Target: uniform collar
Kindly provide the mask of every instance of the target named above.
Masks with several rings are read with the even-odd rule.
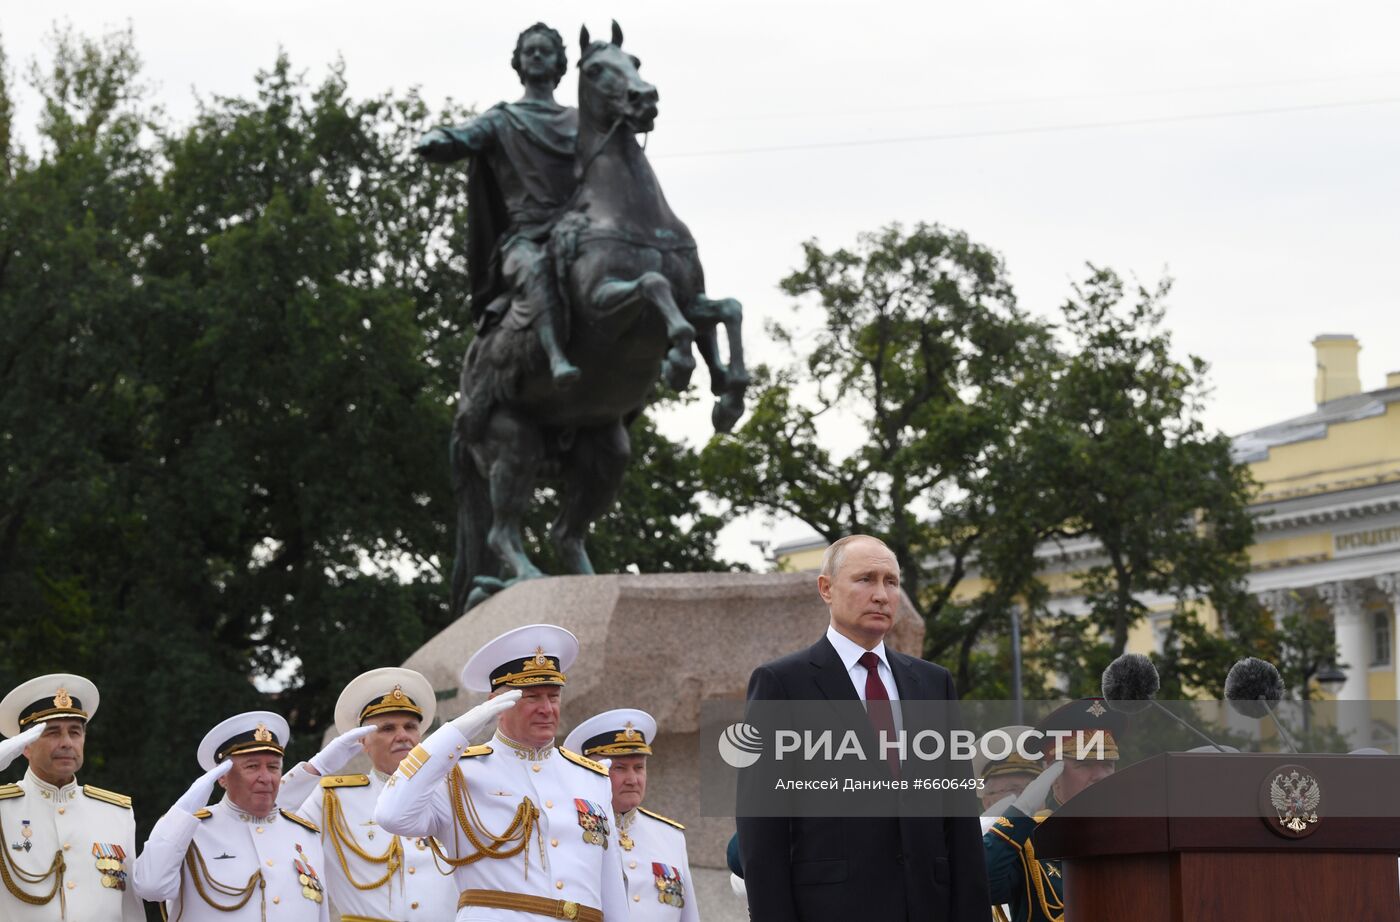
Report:
[[[518,758],[536,762],[548,759],[556,748],[552,741],[544,747],[536,748],[514,741],[507,737],[498,729],[495,735],[496,739],[511,749]]]
[[[629,829],[635,822],[639,814],[639,808],[634,808],[617,816],[617,820],[619,829],[624,830]]]
[[[30,769],[26,769],[24,778],[28,786],[32,787],[43,799],[62,801],[72,800],[76,795],[79,789],[76,779],[60,788],[43,780]]]
[[[229,799],[227,793],[219,803],[230,816],[242,822],[263,825],[269,824],[277,820],[281,814],[275,805],[271,813],[261,816],[250,813],[237,805]]]
[[[391,776],[371,767],[370,777],[386,784]]]

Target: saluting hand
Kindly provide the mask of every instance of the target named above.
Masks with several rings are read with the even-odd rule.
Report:
[[[513,707],[522,696],[522,692],[517,689],[512,689],[477,706],[451,721],[452,726],[466,738],[470,739],[488,725],[500,714]]]
[[[309,760],[309,764],[316,774],[323,775],[333,774],[340,771],[362,749],[361,740],[376,732],[377,727],[371,725],[356,728],[335,738],[322,750]]]
[[[231,771],[233,767],[231,759],[222,762],[199,777],[176,803],[175,807],[192,815],[207,806],[216,781]]]
[[[23,751],[30,743],[41,736],[46,726],[46,722],[39,722],[32,727],[16,735],[15,737],[0,741],[0,770],[7,768]]]
[[[1048,795],[1053,784],[1060,776],[1063,770],[1063,761],[1056,761],[1044,771],[1024,789],[1015,801],[1013,805],[1025,815],[1031,816],[1043,809]]]

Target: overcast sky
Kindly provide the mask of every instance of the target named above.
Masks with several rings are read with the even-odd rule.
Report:
[[[711,295],[737,297],[746,305],[752,359],[781,360],[761,338],[762,319],[792,312],[775,283],[794,266],[806,237],[834,246],[890,222],[935,221],[961,229],[1004,255],[1023,307],[1050,314],[1090,259],[1152,283],[1167,271],[1177,280],[1167,317],[1180,349],[1208,360],[1215,391],[1207,422],[1232,434],[1311,410],[1314,335],[1351,332],[1360,338],[1362,387],[1375,389],[1400,361],[1400,5],[1392,2],[1004,2],[632,2],[331,2],[245,0],[235,4],[118,0],[22,4],[10,0],[0,10],[0,36],[14,66],[38,54],[56,16],[89,34],[131,22],[157,97],[176,121],[189,117],[196,94],[245,94],[281,48],[315,79],[339,55],[357,95],[417,86],[434,106],[449,97],[484,107],[520,93],[508,60],[517,32],[539,19],[561,30],[569,44],[571,71],[559,89],[560,100],[574,102],[578,28],[604,36],[613,17],[661,95],[661,114],[647,148],[673,207],[696,235]],[[779,525],[773,536],[750,523],[730,530],[724,549],[738,555],[750,538],[794,536],[802,529]],[[707,405],[666,422],[669,431],[698,441],[706,436]]]

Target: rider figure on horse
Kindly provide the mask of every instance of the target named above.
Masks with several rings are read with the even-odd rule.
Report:
[[[555,102],[553,92],[566,70],[565,46],[559,32],[539,22],[520,33],[511,61],[526,91],[516,103],[501,103],[460,126],[435,128],[423,137],[415,151],[427,161],[442,163],[468,158],[469,231],[468,254],[474,317],[480,333],[499,325],[512,331],[533,328],[547,357],[554,386],[564,390],[577,382],[581,371],[566,358],[560,342],[568,339],[567,321],[551,271],[546,249],[551,226],[574,193],[578,111]]]

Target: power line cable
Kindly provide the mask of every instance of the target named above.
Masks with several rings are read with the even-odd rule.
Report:
[[[800,111],[785,110],[766,113],[727,113],[688,119],[697,123],[808,118],[829,118],[835,115],[889,114],[928,111],[986,108],[1089,100],[1146,98],[1207,92],[1228,92],[1242,90],[1321,85],[1355,81],[1386,82],[1395,80],[1400,73],[1305,78],[1223,84],[1212,84],[1170,88],[1161,87],[1142,90],[1087,93],[928,103],[888,107],[864,107],[854,110],[849,108]]]
[[[1040,126],[1031,126],[882,138],[860,139],[738,148],[728,148],[672,153],[654,152],[652,159],[673,159],[865,147],[1062,132],[1228,119],[1290,113],[1400,104],[1400,97],[1383,97],[1372,99],[1339,101],[1335,102],[1173,115]]]

